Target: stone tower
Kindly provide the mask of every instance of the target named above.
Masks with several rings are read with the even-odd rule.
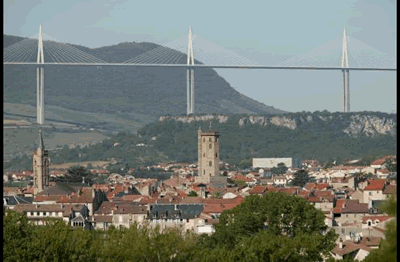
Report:
[[[40,128],[39,133],[39,146],[36,152],[33,153],[33,165],[34,187],[34,192],[35,196],[36,194],[41,192],[46,188],[49,186],[49,177],[50,179],[49,166],[50,162],[48,152],[44,147],[43,139],[42,135],[42,131]]]
[[[196,178],[196,182],[201,183],[210,183],[210,177],[219,176],[219,166],[220,158],[219,151],[220,147],[219,142],[219,132],[212,130],[210,125],[210,130],[203,132],[202,130],[198,130],[198,177]]]

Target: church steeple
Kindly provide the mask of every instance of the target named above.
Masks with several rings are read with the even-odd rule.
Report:
[[[33,163],[34,189],[34,193],[35,195],[41,192],[48,187],[49,187],[49,181],[50,177],[49,168],[50,161],[48,152],[49,151],[45,150],[42,133],[42,129],[39,129],[38,143],[38,147],[37,151],[33,153]]]

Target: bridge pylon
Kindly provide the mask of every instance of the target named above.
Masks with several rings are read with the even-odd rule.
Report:
[[[42,32],[42,28],[40,24],[38,41],[38,45],[37,64],[38,64],[37,71],[37,123],[41,125],[43,125],[44,121],[44,68],[43,63],[44,65],[43,45]]]
[[[349,75],[349,70],[344,69],[342,70],[343,76],[343,112],[350,112],[350,96]],[[344,68],[348,68],[349,66],[348,62],[347,41],[347,37],[345,27],[344,28],[343,38],[342,51],[342,60],[341,67]]]
[[[188,68],[187,71],[187,115],[194,114],[194,69],[192,68]],[[192,42],[192,29],[190,26],[189,29],[188,50],[187,59],[187,65],[194,65],[193,40]]]

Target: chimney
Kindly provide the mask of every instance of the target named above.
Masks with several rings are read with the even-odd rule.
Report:
[[[339,248],[342,249],[343,249],[343,242],[342,238],[340,238],[339,243]]]

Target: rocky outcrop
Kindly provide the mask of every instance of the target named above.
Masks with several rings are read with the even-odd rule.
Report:
[[[236,117],[235,116],[217,115],[193,116],[165,117],[160,117],[159,121],[173,120],[188,123],[200,121],[210,121],[215,120],[221,123],[227,123],[231,121],[237,121],[239,127],[243,127],[247,125],[257,125],[265,127],[271,125],[288,128],[293,130],[304,127],[308,125],[317,124],[318,128],[331,130],[336,129],[352,137],[358,137],[364,135],[369,137],[373,137],[379,135],[396,135],[397,129],[397,122],[394,114],[377,113],[371,112],[371,114],[361,113],[344,114],[340,113],[336,113],[320,115],[315,113],[303,114],[289,114],[273,116],[268,116],[252,115]]]
[[[397,124],[395,120],[386,118],[382,118],[374,116],[362,115],[364,116],[358,115],[351,115],[351,121],[348,127],[342,131],[352,136],[359,136],[363,134],[367,136],[375,136],[379,134],[386,135],[395,135],[397,130]]]

